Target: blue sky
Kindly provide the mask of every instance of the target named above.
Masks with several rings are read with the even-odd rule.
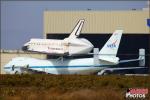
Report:
[[[137,0],[139,1],[1,1],[1,49],[21,49],[22,45],[26,42],[31,38],[43,38],[42,33],[43,35],[43,14],[44,10],[85,10],[89,9],[96,10],[129,10],[133,8],[141,10],[139,9],[146,7],[147,3],[147,1],[142,1]]]

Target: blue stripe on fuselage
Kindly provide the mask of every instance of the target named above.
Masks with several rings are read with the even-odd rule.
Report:
[[[30,66],[27,68],[77,68],[81,67],[79,68],[84,67],[84,68],[87,67],[102,67],[111,66],[109,65],[91,65],[85,66],[87,65],[82,65],[80,66]],[[19,68],[24,66],[16,66],[13,68]],[[4,67],[4,69],[8,69],[13,67]]]

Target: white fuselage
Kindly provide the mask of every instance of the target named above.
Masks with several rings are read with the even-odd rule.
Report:
[[[112,65],[111,64],[102,62],[98,62],[103,64],[94,64],[94,59],[92,58],[86,58],[67,60],[58,59],[44,60],[37,59],[33,58],[22,57],[18,57],[13,59],[12,58],[12,62],[11,60],[7,65],[6,64],[4,68],[5,72],[10,74],[10,73],[14,74],[15,72],[22,73],[23,73],[20,68],[22,67],[27,68],[26,66],[28,66],[28,69],[31,70],[39,72],[43,72],[51,74],[93,74],[98,72],[103,69],[108,67]],[[12,70],[12,66],[14,66],[14,70]]]
[[[52,54],[65,55],[65,54],[72,55],[84,54],[88,53],[93,49],[93,45],[86,39],[82,38],[79,39],[79,38],[72,39],[70,40],[66,38],[67,39],[62,40],[52,39],[32,39],[23,46],[27,48],[25,49],[29,51],[34,51],[48,54]]]
[[[31,41],[26,44],[24,44],[28,46],[28,50],[30,51],[34,51],[43,52],[44,53],[45,52],[46,53],[51,53],[49,54],[53,53],[56,54],[54,53],[63,54],[68,52],[68,44],[61,40],[49,39],[50,40],[46,39],[31,39]]]

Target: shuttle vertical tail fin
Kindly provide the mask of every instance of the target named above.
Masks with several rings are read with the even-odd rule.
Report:
[[[82,29],[84,23],[84,19],[80,19],[82,20],[79,20],[77,24],[73,30],[68,38],[71,39],[71,38],[75,38],[79,36]]]
[[[123,30],[116,30],[109,39],[100,51],[99,54],[99,59],[111,62],[115,62],[114,63],[118,61],[119,60],[118,57],[116,57],[120,42],[122,35]]]

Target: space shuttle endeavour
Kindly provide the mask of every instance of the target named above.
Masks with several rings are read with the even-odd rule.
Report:
[[[71,33],[70,36],[62,40],[58,39],[33,39],[35,38],[30,39],[30,41],[24,44],[24,47],[23,45],[22,50],[26,51],[30,51],[35,52],[44,53],[50,55],[69,55],[69,56],[73,55],[86,54],[90,52],[93,48],[93,46],[91,42],[84,38],[78,38],[81,32],[84,22],[84,20],[79,20],[77,24]]]

